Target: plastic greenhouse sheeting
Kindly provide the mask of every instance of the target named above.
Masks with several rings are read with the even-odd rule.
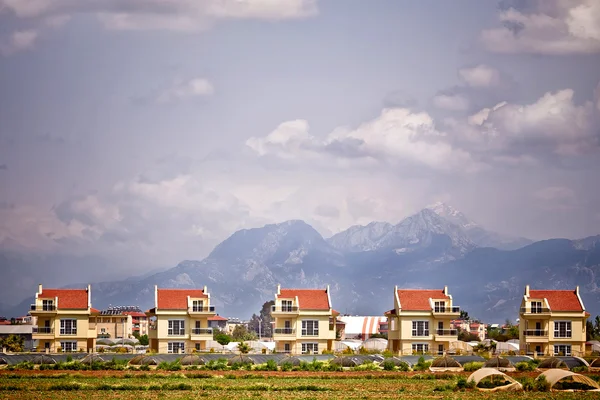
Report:
[[[399,356],[398,358],[403,361],[407,363],[411,368],[418,363],[419,360],[422,356],[425,361],[430,361],[434,358],[430,355],[424,355],[420,356],[417,355],[413,356]]]
[[[542,362],[538,365],[538,369],[552,369],[556,368],[561,369],[561,368],[566,369],[568,369],[568,365],[560,358],[556,357],[551,357],[540,361]]]
[[[562,360],[567,366],[570,370],[576,367],[583,367],[581,366],[589,367],[589,364],[584,359],[577,357],[568,357],[564,356],[566,357],[556,357]]]
[[[482,368],[475,371],[468,377],[467,381],[473,381],[477,384],[482,380],[488,377],[493,376],[501,376],[510,383],[506,385],[493,388],[481,388],[477,387],[478,390],[483,391],[517,391],[523,389],[522,385],[514,379],[503,373],[493,368]]]
[[[236,355],[236,356],[229,358],[228,363],[226,363],[230,366],[234,364],[234,363],[251,364],[256,364],[254,360],[248,356],[246,355]]]
[[[273,360],[278,363],[280,359],[286,358],[286,354],[247,354],[246,356],[254,361],[255,364],[263,364],[267,362],[269,360]]]
[[[455,355],[451,357],[458,362],[462,366],[467,363],[472,362],[484,362],[486,361],[483,357],[474,355],[465,356]]]
[[[52,357],[47,355],[41,355],[34,357],[31,361],[35,364],[56,364],[57,361]]]
[[[586,376],[569,371],[565,370],[557,369],[551,369],[541,373],[536,379],[539,379],[542,375],[549,382],[552,388],[557,382],[563,379],[569,378],[576,382],[584,384],[594,388],[594,390],[600,391],[600,387],[597,382]]]

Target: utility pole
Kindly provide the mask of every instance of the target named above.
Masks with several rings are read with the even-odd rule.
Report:
[[[259,341],[261,341],[261,330],[262,320],[259,316],[258,318],[259,324],[258,326],[259,330]]]

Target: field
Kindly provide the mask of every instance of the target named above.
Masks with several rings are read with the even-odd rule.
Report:
[[[183,371],[173,372],[151,371],[50,371],[28,370],[0,371],[0,399],[58,399],[62,400],[81,399],[193,399],[201,398],[216,399],[393,399],[401,398],[416,399],[598,399],[598,393],[584,392],[507,392],[483,393],[475,389],[456,389],[457,377],[468,377],[470,373],[438,374],[429,373],[372,371],[316,372],[200,371]],[[518,379],[535,377],[538,373],[516,373],[511,375]]]

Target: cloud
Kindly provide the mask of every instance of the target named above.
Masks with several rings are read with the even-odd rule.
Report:
[[[494,87],[500,85],[501,80],[499,71],[487,65],[481,64],[474,67],[468,68],[463,68],[458,71],[460,77],[465,84],[471,87],[482,88]]]
[[[156,102],[161,103],[168,103],[189,98],[209,96],[214,94],[214,87],[207,79],[201,78],[194,78],[189,80],[177,82],[173,85],[156,96]]]
[[[465,95],[458,93],[440,93],[433,97],[433,105],[438,108],[441,109],[453,111],[465,111],[469,109],[470,105],[469,99]]]
[[[32,0],[28,1],[16,0],[0,0],[0,9],[5,8],[18,18],[39,20],[60,17],[64,19],[76,14],[92,14],[108,29],[123,30],[153,30],[196,31],[208,29],[218,20],[237,19],[281,20],[303,18],[315,15],[318,11],[316,0],[208,0],[199,1],[195,0],[166,1],[160,0],[121,0],[117,1],[95,0]]]
[[[427,113],[414,113],[406,108],[384,109],[378,117],[361,125],[354,129],[339,127],[322,139],[310,136],[308,122],[304,120],[287,121],[281,124],[273,131],[265,137],[250,137],[245,144],[260,156],[272,156],[287,160],[310,160],[323,162],[360,165],[379,164],[390,165],[407,163],[442,170],[452,169],[459,166],[465,170],[476,167],[467,153],[454,148],[445,141],[445,133],[436,130],[433,120]]]
[[[0,164],[0,170],[8,170],[8,168],[7,164]]]
[[[31,30],[26,30],[16,31],[11,34],[7,40],[0,41],[0,54],[6,56],[11,55],[17,52],[24,51],[33,48],[35,42],[38,37],[38,31],[29,29]]]
[[[482,31],[480,39],[485,48],[491,51],[501,53],[528,53],[558,55],[600,53],[600,3],[596,0],[539,0],[529,3],[530,7],[523,9],[518,9],[513,6],[502,8],[498,17],[503,26]]]
[[[550,186],[538,190],[533,193],[534,198],[538,200],[543,208],[550,210],[570,210],[577,206],[577,198],[575,192],[570,188],[562,186]]]

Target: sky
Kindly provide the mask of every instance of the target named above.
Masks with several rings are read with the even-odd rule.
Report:
[[[303,219],[325,236],[371,221],[397,222],[432,203],[443,200],[490,230],[536,239],[557,237],[580,238],[600,233],[600,3],[596,0],[411,1],[295,0],[0,0],[0,248],[26,253],[100,255],[113,259],[115,269],[127,264],[130,272],[172,266],[184,259],[201,259],[234,231],[292,219]]]

